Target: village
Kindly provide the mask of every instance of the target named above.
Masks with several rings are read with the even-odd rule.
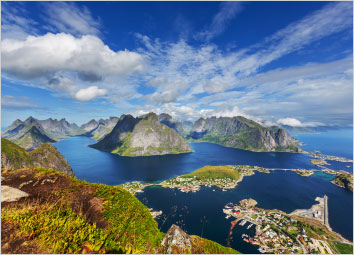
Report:
[[[239,205],[234,205],[230,203],[225,206],[223,210],[227,218],[232,217],[236,219],[232,222],[233,227],[239,222],[239,226],[243,226],[247,223],[249,223],[248,228],[255,226],[256,234],[252,237],[245,234],[242,235],[243,240],[259,247],[259,251],[262,253],[311,253],[332,254],[337,252],[330,246],[326,240],[318,239],[307,235],[308,225],[305,224],[282,212],[274,210],[272,211],[261,209],[254,206],[258,203],[252,199],[244,199],[239,202]]]
[[[230,168],[235,171],[238,175],[237,177],[231,176],[220,177],[214,176],[205,177],[201,178],[198,174],[190,177],[180,176],[160,183],[161,186],[167,188],[176,188],[185,193],[199,191],[202,186],[210,187],[215,186],[219,188],[223,191],[227,191],[228,189],[232,189],[236,187],[238,183],[242,181],[244,176],[249,176],[254,174],[254,171],[264,172],[269,173],[269,170],[265,168],[256,166],[240,165],[235,165]],[[217,171],[214,172],[217,173]]]

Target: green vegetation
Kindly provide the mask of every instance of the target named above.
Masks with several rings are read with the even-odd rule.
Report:
[[[343,243],[339,242],[333,242],[336,248],[340,254],[353,254],[353,245]]]
[[[183,175],[179,177],[184,178],[192,178],[196,175],[196,179],[200,180],[213,179],[219,179],[228,177],[234,180],[238,180],[240,178],[240,174],[239,170],[234,169],[232,165],[228,165],[226,166],[206,166],[199,169],[189,174]]]
[[[1,151],[3,155],[7,158],[9,164],[13,165],[14,170],[15,169],[22,168],[25,166],[32,166],[33,164],[28,154],[24,149],[12,142],[4,138],[1,138]],[[4,163],[2,159],[2,168],[8,166],[3,166]]]
[[[23,179],[27,181],[32,179],[32,183],[41,182],[45,180],[57,180],[61,187],[47,182],[43,185],[38,186],[41,190],[26,185],[26,191],[34,195],[28,200],[9,204],[2,206],[1,215],[2,226],[14,226],[11,236],[13,242],[24,238],[33,244],[39,250],[44,250],[49,253],[146,253],[150,254],[162,252],[161,241],[165,234],[159,231],[157,222],[153,218],[148,209],[134,196],[120,187],[101,184],[91,184],[45,168],[37,168],[30,170],[15,170],[4,174],[7,180]],[[196,236],[192,236],[193,244],[192,253],[238,253],[234,250],[220,245],[216,243]]]
[[[191,251],[194,253],[199,254],[203,253],[204,254],[239,254],[241,253],[231,248],[223,246],[217,243],[207,239],[201,238],[197,236],[192,235],[191,237],[193,250]]]
[[[336,185],[349,190],[353,192],[353,175],[350,173],[346,173],[348,172],[340,171],[342,172],[338,172],[332,182]]]

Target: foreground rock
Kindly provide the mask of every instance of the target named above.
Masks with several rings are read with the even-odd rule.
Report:
[[[189,145],[185,142],[183,138],[172,129],[161,123],[158,119],[157,115],[153,113],[150,113],[142,117],[135,118],[130,115],[122,115],[117,124],[113,129],[111,133],[106,136],[99,142],[90,146],[97,149],[114,153],[124,156],[149,156],[154,155],[175,154],[191,152],[193,151]]]
[[[30,152],[26,152],[24,149],[8,140],[2,137],[1,142],[1,167],[6,171],[10,171],[21,168],[42,167],[49,168],[62,173],[66,174],[70,176],[74,176],[74,172],[64,157],[55,147],[48,143],[41,144],[38,148]]]
[[[20,190],[20,189],[9,187],[11,186],[2,185],[1,188],[1,202],[13,202],[19,200],[20,198],[27,197],[29,194]]]
[[[161,245],[167,254],[188,253],[190,253],[192,249],[191,244],[191,240],[190,236],[185,233],[182,229],[177,226],[173,224],[168,231],[162,241]]]

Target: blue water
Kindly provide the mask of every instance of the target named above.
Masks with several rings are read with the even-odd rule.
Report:
[[[173,189],[166,189],[156,186],[148,187],[142,194],[136,195],[142,202],[149,206],[164,212],[164,217],[158,220],[160,228],[165,232],[174,222],[183,227],[188,233],[199,235],[225,245],[230,226],[230,220],[226,220],[222,212],[222,207],[229,202],[237,202],[242,199],[251,197],[257,200],[259,207],[270,209],[278,209],[288,212],[301,208],[310,208],[315,202],[315,197],[326,194],[329,198],[329,221],[332,228],[348,239],[353,240],[353,193],[332,184],[333,176],[323,173],[317,173],[310,177],[302,177],[292,172],[282,171],[272,171],[272,174],[257,173],[253,176],[247,177],[233,190],[223,192],[216,188],[202,188],[199,192],[186,194]],[[191,172],[206,165],[248,164],[272,168],[293,168],[316,169],[310,162],[310,157],[306,154],[280,153],[259,153],[230,148],[208,143],[190,143],[195,152],[187,154],[144,157],[124,157],[96,150],[87,146],[96,142],[91,138],[81,136],[70,138],[54,143],[58,150],[65,156],[78,178],[90,182],[96,182],[114,185],[136,180],[149,182],[165,180],[182,174]],[[303,149],[310,151],[319,150],[325,154],[352,158],[352,133],[345,131],[336,133],[301,135],[295,137],[304,142]],[[241,233],[248,233],[245,227],[236,226],[230,243],[233,248],[245,253],[257,253],[256,247],[241,241]],[[349,163],[332,162],[331,169],[353,171],[345,167]],[[169,215],[165,222],[163,218],[170,214],[172,206],[177,206],[177,213]],[[207,222],[202,224],[203,216]]]
[[[256,165],[271,168],[297,168],[312,169],[316,167],[310,163],[310,159],[307,154],[254,152],[220,146],[215,144],[205,143],[192,143],[190,144],[194,151],[193,153],[173,155],[142,157],[124,157],[93,149],[87,146],[96,142],[96,141],[90,138],[82,136],[73,137],[54,143],[58,150],[65,156],[78,178],[90,182],[96,182],[114,185],[136,180],[148,182],[165,180],[183,174],[188,173],[207,165],[217,165],[240,164]],[[345,169],[343,163],[338,162],[334,162],[333,169]]]
[[[348,159],[353,159],[353,129],[349,129],[333,130],[319,133],[311,134],[304,134],[294,135],[295,138],[303,142],[305,145],[301,147],[306,151],[311,151],[318,150],[322,152],[323,154],[336,156],[350,158]]]
[[[203,237],[217,242],[224,245],[228,245],[226,241],[230,227],[230,223],[232,219],[226,219],[222,211],[223,207],[229,202],[238,202],[245,198],[252,198],[258,201],[258,206],[267,209],[279,209],[288,213],[301,208],[309,208],[316,203],[314,198],[326,194],[329,198],[328,202],[329,210],[329,222],[334,231],[338,232],[350,240],[354,239],[352,233],[353,219],[353,196],[351,192],[338,187],[329,182],[324,176],[303,177],[289,171],[274,171],[270,174],[260,173],[245,178],[235,189],[224,192],[217,188],[207,188],[203,187],[199,192],[193,193],[185,193],[181,192],[176,189],[169,189],[156,186],[147,187],[143,193],[139,193],[137,196],[144,204],[157,210],[163,210],[163,216],[157,220],[162,231],[167,231],[171,224],[177,224],[183,228],[188,233],[197,235],[201,235],[203,226],[202,219],[205,218],[207,222],[204,226],[203,233]],[[251,245],[242,241],[241,236],[244,233],[248,234],[247,225],[242,227],[237,225],[233,231],[231,246],[243,253],[258,253],[257,247]],[[172,206],[177,206],[177,212],[170,215]],[[254,230],[254,227],[249,230]]]

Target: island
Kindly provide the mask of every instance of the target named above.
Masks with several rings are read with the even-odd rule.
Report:
[[[244,241],[260,247],[259,251],[263,253],[320,253],[324,254],[347,253],[353,251],[353,244],[337,233],[333,232],[326,223],[327,211],[327,197],[322,198],[317,198],[319,204],[314,206],[309,210],[298,210],[293,213],[288,214],[279,210],[267,210],[256,207],[257,201],[250,199],[246,199],[242,200],[236,205],[229,203],[224,207],[223,211],[226,215],[226,218],[235,218],[231,223],[230,234],[232,234],[232,230],[239,221],[242,228],[246,223],[250,223],[245,227],[249,229],[255,226],[255,236],[250,236],[244,233],[242,236]]]
[[[244,177],[253,175],[256,172],[260,172],[269,174],[272,171],[291,171],[301,176],[308,177],[314,174],[317,170],[313,169],[309,170],[305,169],[292,169],[270,168],[266,168],[257,166],[243,165],[227,165],[225,166],[205,166],[189,174],[178,176],[168,180],[163,181],[159,183],[146,183],[138,181],[130,182],[121,185],[121,187],[133,194],[143,192],[144,188],[154,185],[160,186],[166,188],[176,188],[182,192],[188,193],[189,192],[198,192],[202,186],[209,187],[214,186],[220,188],[223,192],[234,188],[242,181]]]
[[[312,157],[310,160],[310,162],[318,167],[323,168],[325,168],[325,165],[331,165],[326,161],[331,160],[329,161],[334,161],[346,163],[353,163],[353,161],[352,159],[348,159],[343,157],[339,157],[335,156],[325,155],[318,151],[314,151],[316,152],[309,152],[308,154]],[[347,166],[345,167],[349,168],[352,166]]]

